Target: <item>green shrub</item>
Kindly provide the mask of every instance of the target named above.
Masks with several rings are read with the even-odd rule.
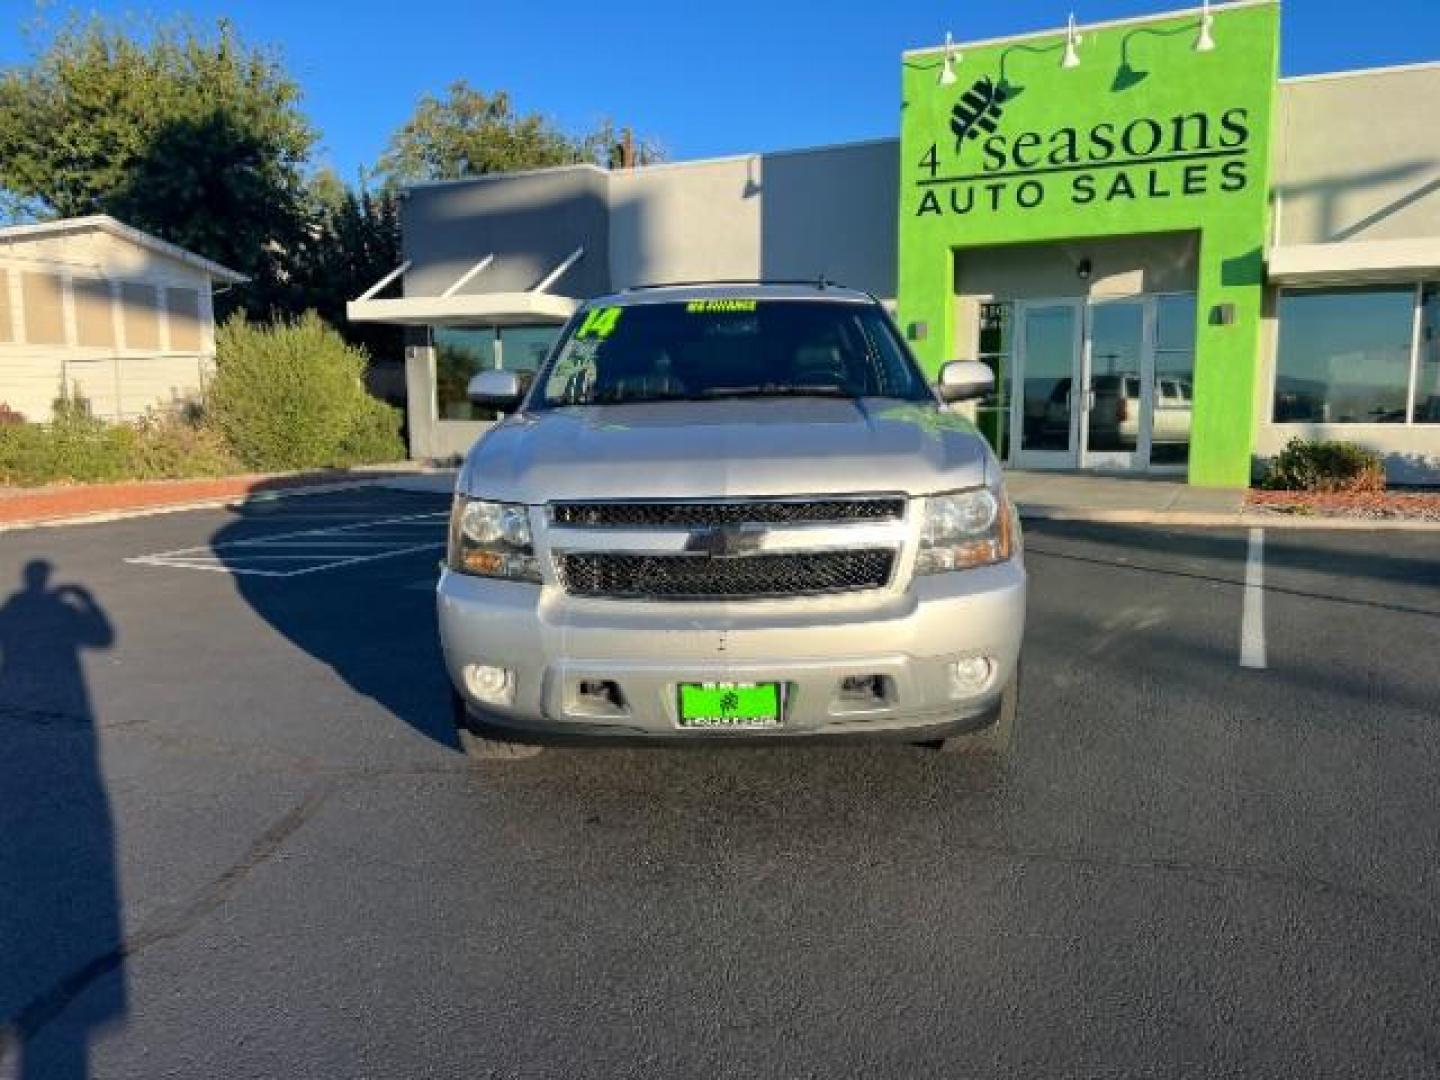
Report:
[[[251,324],[236,314],[217,333],[217,371],[206,398],[206,415],[244,465],[255,470],[275,471],[346,465],[361,460],[398,459],[404,455],[394,427],[387,427],[362,383],[368,361],[364,351],[350,346],[312,311],[292,323]]]
[[[399,410],[377,399],[367,395],[364,407],[356,418],[355,425],[342,441],[337,465],[359,465],[391,462],[405,458],[405,448],[400,436],[401,415]]]
[[[57,481],[94,482],[125,479],[128,454],[133,441],[133,430],[121,425],[113,425],[92,415],[89,401],[62,382],[59,395],[53,403],[51,421],[42,427],[44,437],[35,447],[41,454],[31,465],[39,474],[32,482],[53,482]]]
[[[0,483],[26,485],[67,482],[97,482],[136,479],[164,479],[220,475],[238,471],[239,465],[218,433],[179,413],[155,413],[132,424],[107,422],[93,416],[86,399],[63,387],[49,424],[0,423]]]
[[[1279,455],[1269,461],[1260,485],[1268,489],[1322,492],[1376,492],[1385,490],[1386,482],[1383,462],[1378,454],[1350,442],[1293,438]]]
[[[0,484],[13,485],[32,485],[50,481],[53,469],[53,455],[45,429],[35,424],[10,424],[0,425]]]
[[[174,412],[162,412],[149,415],[133,424],[134,435],[127,462],[127,474],[136,479],[162,479],[222,476],[242,471],[242,467],[219,432],[203,423],[196,417]]]

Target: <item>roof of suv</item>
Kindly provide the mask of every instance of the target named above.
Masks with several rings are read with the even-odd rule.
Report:
[[[874,304],[878,303],[875,297],[863,291],[827,283],[773,282],[715,282],[644,286],[590,299],[582,307],[587,308],[599,306],[631,306],[647,304],[684,302],[699,300],[748,299],[773,300],[806,300]]]

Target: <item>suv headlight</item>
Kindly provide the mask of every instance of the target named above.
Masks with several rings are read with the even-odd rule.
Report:
[[[1004,561],[1011,556],[1014,539],[1010,507],[1003,494],[986,488],[927,497],[920,545],[915,570],[915,574],[930,574],[967,569]]]
[[[525,505],[472,499],[457,494],[452,509],[449,539],[448,565],[454,571],[465,574],[538,583],[541,579],[538,561],[534,552],[528,510]]]

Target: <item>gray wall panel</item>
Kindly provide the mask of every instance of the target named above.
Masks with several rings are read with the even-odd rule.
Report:
[[[1284,82],[1279,87],[1276,119],[1274,185],[1280,212],[1276,239],[1281,245],[1399,239],[1440,236],[1440,96],[1440,66],[1425,67]]]
[[[586,256],[551,289],[556,293],[584,298],[604,293],[610,289],[607,190],[609,177],[598,168],[579,167],[416,187],[408,191],[401,210],[405,257],[414,263],[405,280],[406,296],[439,296],[485,254],[496,253],[495,263],[465,285],[463,293],[529,290],[578,246],[584,245]]]
[[[813,278],[823,274],[829,279],[888,298],[895,297],[898,258],[899,140],[886,141],[765,155],[761,159],[761,271],[766,278]]]
[[[895,296],[898,198],[898,140],[885,141],[608,173],[585,166],[411,188],[402,211],[405,256],[414,263],[405,280],[406,296],[438,296],[482,256],[494,251],[497,262],[466,285],[463,292],[526,290],[581,243],[587,256],[554,290],[581,298],[640,283],[731,278],[826,276],[889,298]]]
[[[665,282],[749,278],[759,277],[761,218],[758,156],[651,168],[612,174],[610,188],[610,246],[612,282],[616,288]]]

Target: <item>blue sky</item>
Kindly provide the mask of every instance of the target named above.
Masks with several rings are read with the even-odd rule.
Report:
[[[1185,4],[1148,0],[954,0],[953,4],[900,0],[786,3],[731,0],[718,4],[553,0],[344,0],[91,0],[80,8],[109,14],[185,12],[204,22],[228,16],[249,40],[277,44],[306,91],[305,108],[323,135],[321,159],[349,176],[379,155],[391,131],[407,117],[419,95],[463,76],[479,88],[507,88],[523,109],[542,112],[569,129],[588,128],[607,114],[658,140],[672,160],[889,136],[898,129],[898,61],[901,50],[939,43],[948,29],[961,41],[1062,25],[1072,6],[1081,22],[1159,12]],[[1290,0],[1284,7],[1283,71],[1296,74],[1440,59],[1440,0]],[[0,0],[0,65],[26,56],[19,26],[36,14],[35,0]],[[64,3],[46,3],[51,17],[68,9]]]

